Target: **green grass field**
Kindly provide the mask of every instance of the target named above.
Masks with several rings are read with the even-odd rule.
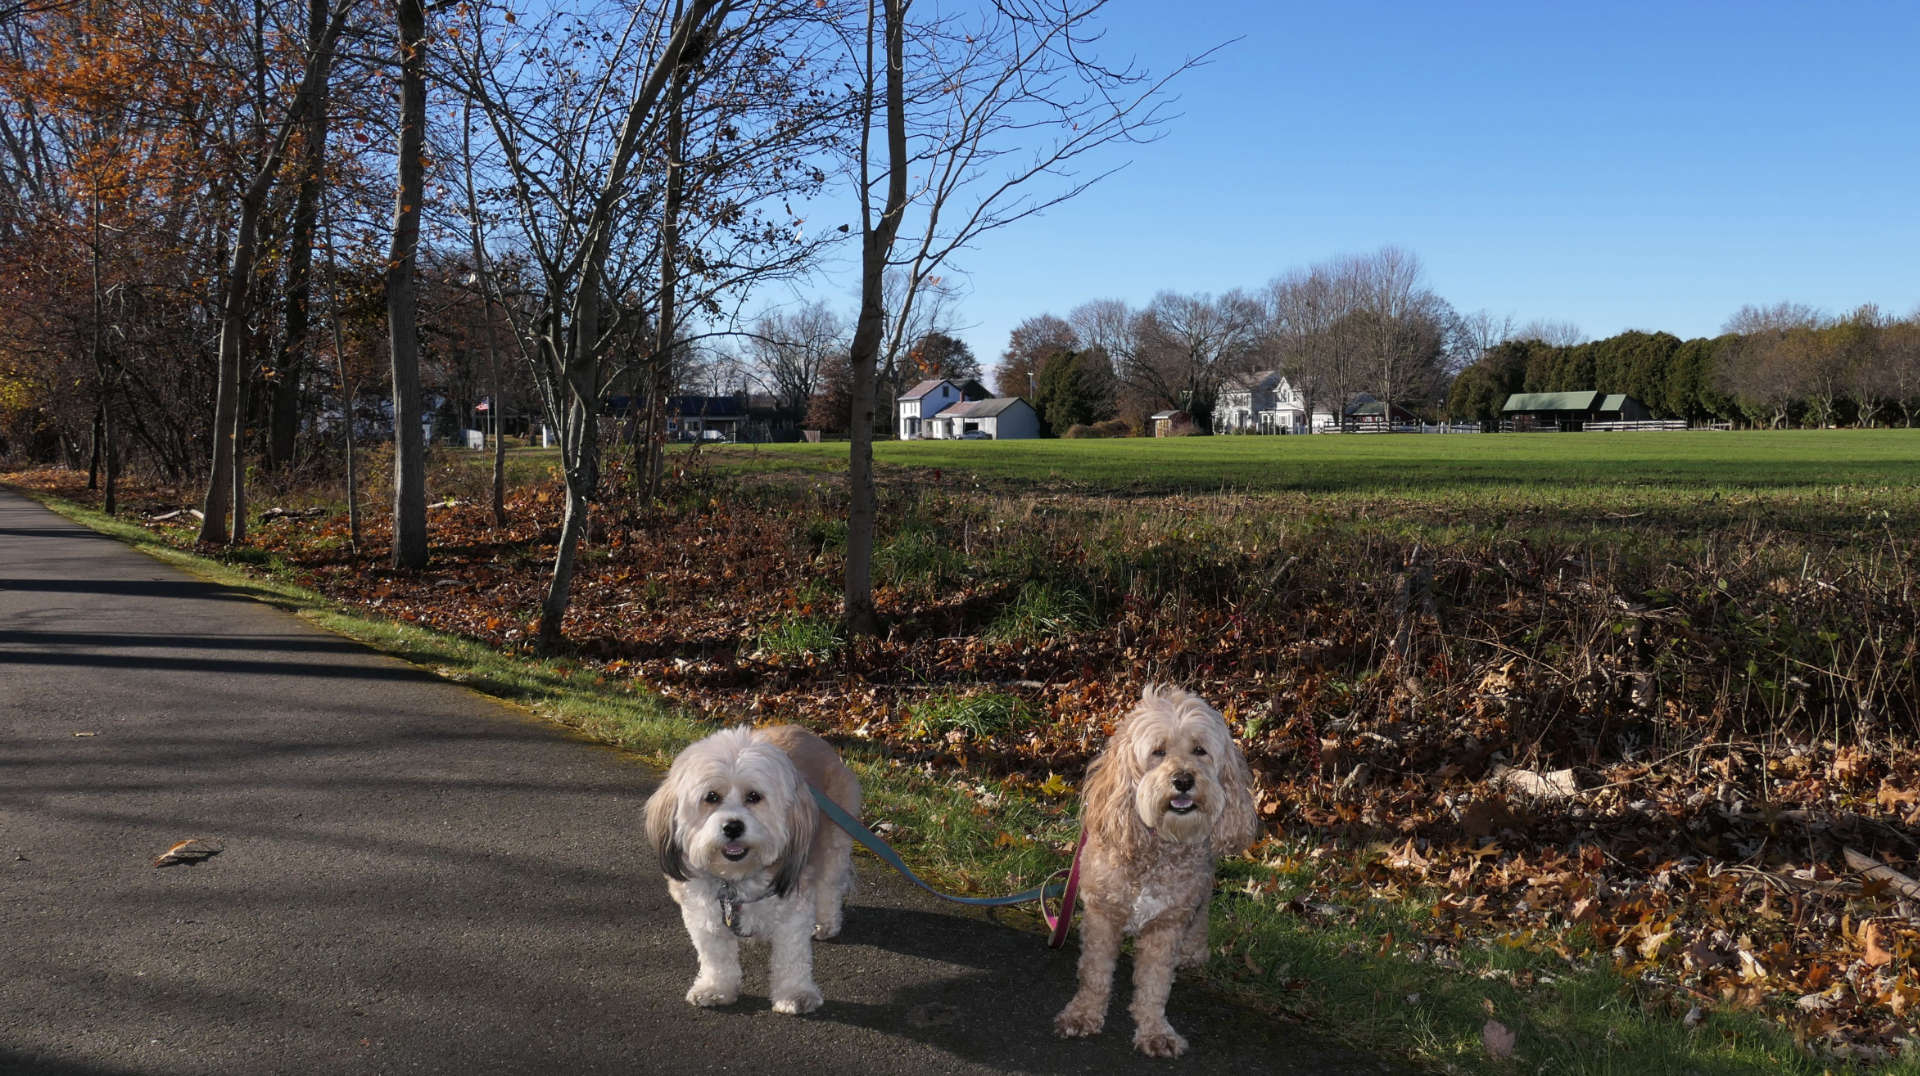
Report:
[[[1587,489],[1665,487],[1697,491],[1814,491],[1832,487],[1913,488],[1920,480],[1920,430],[1665,432],[1564,435],[1462,435],[1206,437],[1163,439],[880,442],[874,452],[882,465],[959,471],[992,478],[1128,492],[1301,492],[1384,494],[1445,499],[1478,492],[1509,491],[1551,498],[1555,487]],[[707,447],[711,457],[743,468],[844,470],[845,443]]]

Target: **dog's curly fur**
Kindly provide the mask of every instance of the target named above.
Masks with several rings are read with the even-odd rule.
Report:
[[[1054,1021],[1060,1035],[1090,1036],[1103,1029],[1117,957],[1125,934],[1136,936],[1134,987],[1130,1010],[1135,1022],[1134,1046],[1146,1055],[1174,1057],[1184,1053],[1188,1042],[1166,1021],[1165,1008],[1176,966],[1198,966],[1207,959],[1208,910],[1217,859],[1243,851],[1257,836],[1251,772],[1222,715],[1193,693],[1174,686],[1148,685],[1086,774],[1081,818],[1087,840],[1081,856],[1080,896],[1084,906],[1077,993]]]
[[[770,992],[775,1011],[797,1015],[819,1008],[823,998],[812,977],[812,940],[834,937],[842,927],[843,902],[852,885],[851,837],[821,814],[806,786],[810,783],[856,818],[862,805],[860,784],[830,745],[806,729],[790,725],[763,729],[731,728],[706,737],[681,752],[646,807],[646,828],[699,959],[698,976],[685,997],[699,1007],[730,1004],[737,998],[741,982],[739,938],[765,938],[771,943]],[[734,905],[732,923],[722,898]]]

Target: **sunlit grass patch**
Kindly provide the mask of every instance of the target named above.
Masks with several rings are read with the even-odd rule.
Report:
[[[781,619],[775,626],[759,635],[756,640],[757,649],[779,658],[824,660],[832,657],[845,643],[845,636],[837,620],[825,616],[789,614]]]
[[[987,627],[984,633],[987,638],[999,641],[1038,641],[1062,636],[1091,626],[1093,622],[1091,602],[1084,591],[1062,584],[1043,581],[1029,581],[1021,586],[1014,599]]]
[[[1034,716],[1023,699],[1010,694],[990,692],[979,694],[961,694],[943,693],[929,698],[911,708],[908,728],[911,735],[923,738],[936,738],[959,734],[978,740],[1006,735],[1032,724]]]
[[[875,581],[881,585],[902,589],[935,590],[952,584],[962,579],[967,563],[965,557],[932,528],[924,525],[909,524],[903,527],[875,550],[873,561]]]

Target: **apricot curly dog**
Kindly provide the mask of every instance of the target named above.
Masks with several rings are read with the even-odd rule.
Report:
[[[1242,852],[1255,839],[1257,826],[1249,766],[1220,714],[1199,697],[1177,686],[1149,685],[1090,768],[1085,781],[1082,814],[1087,840],[1082,854],[1080,894],[1084,907],[1077,993],[1055,1019],[1056,1031],[1067,1037],[1090,1036],[1103,1030],[1121,938],[1136,936],[1134,987],[1130,1010],[1135,1023],[1134,1047],[1149,1056],[1178,1057],[1188,1042],[1166,1021],[1165,1008],[1175,968],[1203,965],[1208,955],[1208,908],[1218,858]]]

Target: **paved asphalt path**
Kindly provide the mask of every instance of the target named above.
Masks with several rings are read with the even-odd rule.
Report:
[[[1056,1040],[1049,1021],[1072,991],[1074,946],[1053,954],[1038,937],[923,897],[864,854],[843,938],[816,946],[816,974],[828,1004],[807,1018],[773,1015],[765,997],[765,955],[749,956],[742,1001],[721,1011],[684,1003],[695,961],[639,822],[654,773],[512,709],[316,628],[237,589],[206,583],[0,491],[0,1072],[83,1074],[768,1072],[933,1073],[1380,1073],[1392,1066],[1348,1052],[1294,1023],[1216,1007],[1176,983],[1170,1017],[1194,1045],[1178,1063],[1135,1058],[1121,999],[1098,1040]],[[152,858],[184,838],[213,838],[225,851],[197,865],[154,868]]]

